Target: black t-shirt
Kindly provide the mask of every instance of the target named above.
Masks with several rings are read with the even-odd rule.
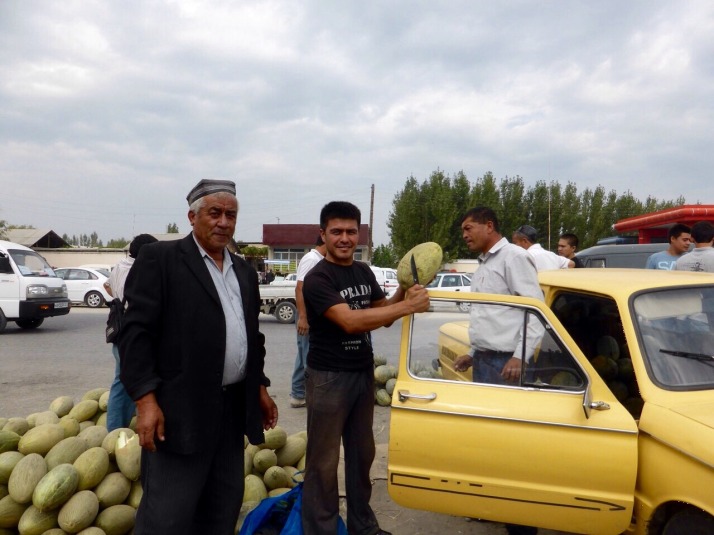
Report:
[[[310,329],[307,362],[309,367],[320,370],[339,371],[360,371],[373,367],[373,355],[370,332],[349,334],[324,316],[325,311],[336,304],[347,303],[352,310],[371,308],[372,301],[382,300],[385,296],[369,266],[361,262],[355,261],[349,266],[342,266],[322,259],[307,275],[303,284],[303,292]]]

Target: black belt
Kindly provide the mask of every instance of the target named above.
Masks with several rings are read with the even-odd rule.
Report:
[[[473,356],[474,358],[491,357],[504,357],[509,356],[507,357],[513,356],[513,351],[506,351],[486,350],[482,350],[476,349],[478,350],[474,350]]]

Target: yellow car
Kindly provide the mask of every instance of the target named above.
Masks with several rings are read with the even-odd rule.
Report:
[[[545,301],[509,296],[440,291],[430,293],[434,311],[412,316],[403,322],[399,372],[392,402],[389,453],[389,493],[402,506],[443,513],[579,533],[693,534],[714,533],[714,278],[713,274],[619,269],[574,269],[539,273]],[[505,384],[474,383],[471,371],[455,372],[453,362],[459,356],[471,352],[469,328],[477,329],[453,304],[466,301],[470,303],[469,319],[480,313],[494,318],[503,313],[520,318],[521,333],[526,333],[516,351],[524,362],[519,380]]]

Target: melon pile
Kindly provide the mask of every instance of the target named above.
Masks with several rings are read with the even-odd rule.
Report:
[[[374,375],[375,403],[381,406],[390,406],[392,396],[396,382],[397,373],[397,369],[394,365],[389,365],[384,357],[375,354],[374,359]]]
[[[26,417],[0,418],[0,535],[124,535],[132,531],[142,491],[139,479],[141,450],[138,438],[131,427],[108,432],[105,424],[108,393],[106,387],[88,391],[77,404],[68,396],[59,397],[50,404],[49,410],[32,414]],[[246,513],[254,508],[263,498],[286,492],[300,480],[305,466],[306,431],[289,436],[279,426],[265,433],[265,443],[255,447],[245,442],[245,490],[240,524]]]

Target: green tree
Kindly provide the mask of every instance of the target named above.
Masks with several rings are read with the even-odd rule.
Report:
[[[7,223],[5,220],[0,220],[0,239],[5,239],[6,237]]]
[[[167,229],[166,232],[170,234],[177,233],[179,233],[179,229],[177,224],[174,222],[175,223],[170,223],[167,225]]]
[[[107,248],[112,248],[123,249],[126,245],[130,243],[130,242],[123,237],[121,237],[121,238],[109,240],[106,245]]]
[[[372,264],[376,266],[388,268],[396,268],[400,259],[396,254],[391,244],[385,245],[383,244],[376,247],[373,252]]]

